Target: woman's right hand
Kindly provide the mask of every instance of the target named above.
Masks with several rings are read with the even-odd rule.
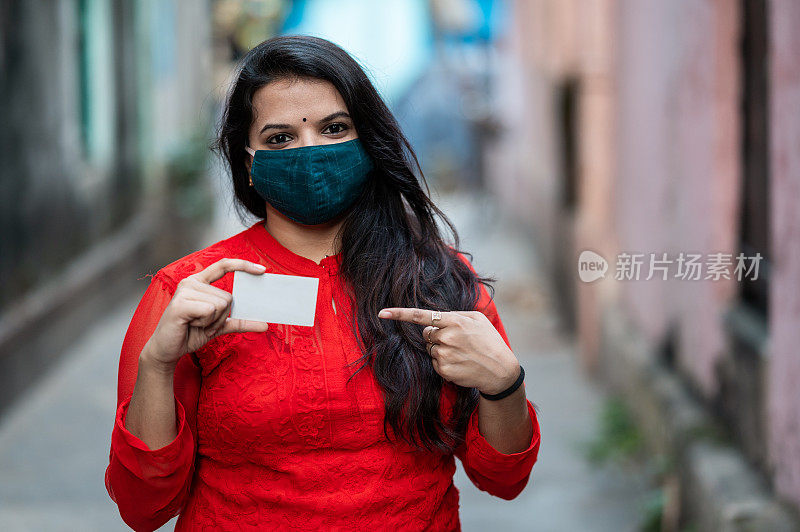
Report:
[[[255,274],[264,273],[266,267],[243,259],[223,258],[204,269],[181,280],[171,300],[165,309],[152,336],[143,350],[147,352],[150,362],[169,369],[174,369],[178,361],[184,354],[198,350],[214,337],[226,334],[240,332],[265,332],[268,328],[268,323],[256,321],[228,318],[233,294],[209,284],[219,279],[226,273],[237,270]]]

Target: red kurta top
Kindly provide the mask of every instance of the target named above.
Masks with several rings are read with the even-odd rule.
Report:
[[[343,367],[361,355],[348,321],[351,303],[338,274],[341,254],[326,257],[318,264],[283,247],[259,221],[240,233],[163,267],[154,275],[133,316],[123,342],[119,367],[117,409],[104,485],[126,523],[136,530],[155,530],[180,512],[175,530],[459,530],[459,493],[453,483],[454,455],[417,451],[403,442],[396,448],[383,434],[384,405],[382,395],[368,366],[346,385],[347,377],[359,366]],[[125,428],[125,417],[135,383],[139,355],[175,291],[177,282],[224,257],[240,258],[265,265],[268,272],[320,278],[314,327],[271,324],[267,332],[225,334],[179,359],[174,378],[177,437],[160,449],[152,449]],[[516,498],[527,482],[539,450],[539,424],[531,402],[527,401],[534,435],[526,451],[502,455],[479,432],[477,407],[470,419],[465,443],[455,453],[477,488],[504,499]],[[484,286],[477,309],[486,314],[508,344],[506,332]],[[442,398],[443,413],[453,404],[453,388],[446,384]],[[232,292],[233,272],[212,284]]]

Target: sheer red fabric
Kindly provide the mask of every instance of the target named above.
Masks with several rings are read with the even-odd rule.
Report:
[[[154,276],[135,311],[123,341],[119,365],[117,408],[104,484],[125,522],[136,531],[155,530],[179,513],[175,530],[459,530],[459,493],[453,483],[457,455],[471,480],[479,489],[509,501],[524,489],[538,454],[540,435],[536,413],[528,400],[534,435],[526,451],[502,455],[478,431],[478,408],[472,413],[465,442],[454,455],[417,451],[405,444],[390,444],[383,432],[383,399],[368,367],[347,383],[356,366],[344,367],[361,356],[348,320],[352,302],[337,276],[341,255],[327,257],[318,264],[283,247],[259,221],[244,231],[163,267]],[[225,257],[241,258],[266,265],[267,272],[319,277],[320,281],[314,327],[271,324],[267,332],[223,335],[180,359],[174,377],[177,438],[160,449],[152,449],[125,428],[125,417],[136,379],[139,355],[181,279]],[[507,334],[487,291],[483,286],[477,309],[486,314],[508,344]],[[230,292],[234,276],[230,272],[212,284]],[[452,387],[443,387],[442,409],[453,405]]]

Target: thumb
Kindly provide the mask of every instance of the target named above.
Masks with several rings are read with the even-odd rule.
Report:
[[[232,333],[253,332],[264,332],[268,330],[269,324],[265,322],[249,320],[245,320],[238,318],[227,318],[223,326],[215,336]]]

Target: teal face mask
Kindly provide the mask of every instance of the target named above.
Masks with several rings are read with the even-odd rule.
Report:
[[[351,206],[360,194],[374,165],[359,139],[337,143],[276,150],[253,150],[248,147],[244,148],[253,156],[251,176],[254,187],[261,197],[286,216],[299,223],[307,225],[320,224],[335,218]]]

